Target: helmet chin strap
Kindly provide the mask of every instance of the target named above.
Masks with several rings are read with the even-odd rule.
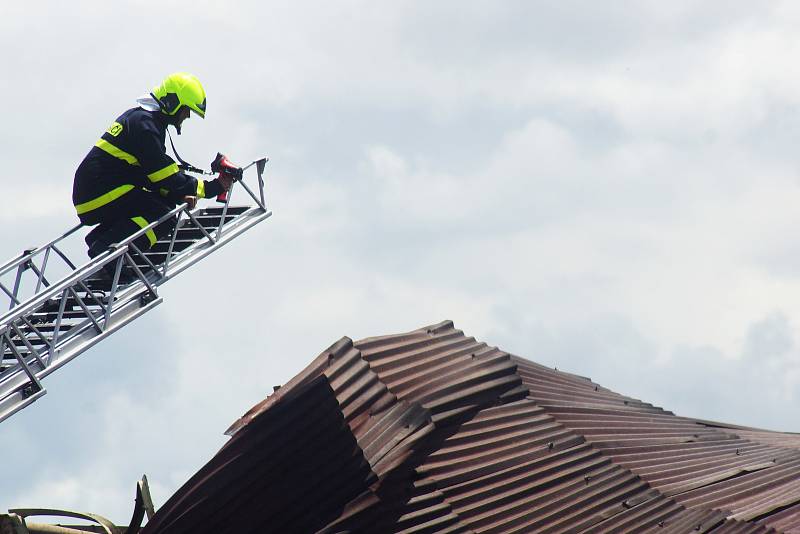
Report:
[[[178,102],[178,108],[176,109],[174,114],[169,114],[164,103],[161,99],[157,98],[154,93],[148,93],[155,101],[158,105],[161,111],[167,118],[167,122],[175,127],[177,135],[181,135],[181,122],[177,120],[179,112],[182,106]],[[174,145],[173,148],[174,151]]]
[[[175,127],[177,135],[181,135],[181,129],[182,125],[180,124],[183,122],[178,119],[178,113],[172,115],[167,115],[167,122]]]

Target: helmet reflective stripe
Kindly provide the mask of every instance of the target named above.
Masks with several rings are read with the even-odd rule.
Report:
[[[196,77],[187,73],[180,72],[169,75],[160,85],[153,88],[152,96],[158,101],[162,111],[168,115],[175,115],[184,105],[204,119],[206,108],[206,96],[202,85]]]

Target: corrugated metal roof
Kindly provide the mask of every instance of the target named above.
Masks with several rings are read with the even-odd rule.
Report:
[[[617,463],[637,473],[652,487],[688,507],[725,510],[730,518],[749,521],[763,517],[762,524],[772,524],[767,517],[776,511],[800,502],[800,436],[766,431],[674,416],[670,413],[635,400],[605,391],[587,379],[568,375],[518,359],[519,371],[533,398],[561,423],[583,436]],[[783,521],[782,528],[795,528],[790,521]]]
[[[691,532],[800,532],[800,436],[680,417],[645,402],[609,391],[588,379],[542,366],[469,338],[447,321],[408,333],[370,338],[355,343],[345,337],[320,355],[304,371],[229,427],[230,443],[162,507],[144,530],[144,534],[191,532],[467,532],[506,533],[539,532]]]

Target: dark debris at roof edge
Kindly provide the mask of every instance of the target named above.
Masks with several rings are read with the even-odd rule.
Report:
[[[229,427],[230,441],[158,511],[142,532],[146,534],[214,532],[427,533],[628,532],[800,533],[800,436],[681,417],[647,403],[612,392],[586,378],[548,368],[469,338],[447,321],[410,332],[354,341],[345,337],[323,352],[303,371]]]

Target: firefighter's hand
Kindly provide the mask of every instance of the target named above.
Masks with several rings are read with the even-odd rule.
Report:
[[[184,196],[183,198],[183,202],[187,203],[189,208],[190,209],[194,209],[196,205],[198,200],[196,196]]]
[[[234,180],[233,177],[224,173],[220,173],[220,174],[216,179],[222,186],[225,191],[231,190],[230,189]]]

